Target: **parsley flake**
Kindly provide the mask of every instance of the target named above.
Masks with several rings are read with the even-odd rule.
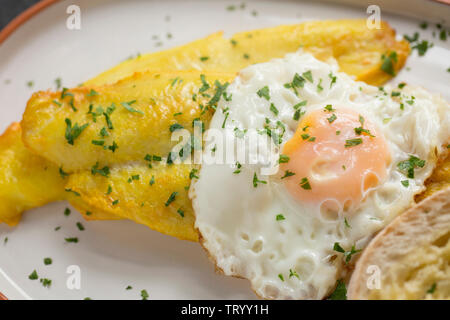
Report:
[[[178,194],[178,192],[173,192],[169,197],[165,204],[166,207],[168,207],[175,199]]]
[[[262,98],[265,98],[266,100],[270,100],[269,86],[265,86],[257,91],[257,95]]]
[[[66,126],[65,137],[66,139],[69,144],[74,145],[74,140],[79,137],[83,130],[87,128],[89,124],[87,123],[81,126],[81,127],[76,123],[72,128],[72,123],[70,119],[66,118],[65,121],[67,128]]]
[[[307,177],[304,177],[299,184],[304,190],[310,190],[312,189],[308,179]]]

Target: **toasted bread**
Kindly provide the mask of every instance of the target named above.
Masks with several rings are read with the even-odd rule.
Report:
[[[348,293],[348,299],[450,299],[450,187],[434,194],[410,209],[395,219],[381,232],[375,237],[364,251],[357,264],[349,284]]]

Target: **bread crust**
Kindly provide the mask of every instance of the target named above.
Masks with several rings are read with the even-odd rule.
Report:
[[[367,268],[372,265],[378,266],[382,272],[389,273],[389,264],[395,264],[399,259],[420,246],[431,243],[441,236],[446,234],[450,229],[450,187],[438,192],[411,208],[395,219],[372,240],[368,246],[363,252],[357,263],[349,284],[347,295],[348,299],[352,299],[361,300],[368,299],[371,291],[367,285],[368,278],[372,275],[366,272]]]

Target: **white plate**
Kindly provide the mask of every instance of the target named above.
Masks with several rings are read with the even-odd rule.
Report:
[[[20,120],[27,100],[33,91],[55,87],[54,80],[61,76],[65,87],[74,86],[136,53],[155,51],[183,44],[222,29],[228,35],[238,31],[316,19],[360,18],[367,16],[365,9],[313,2],[291,1],[246,1],[245,9],[238,8],[243,1],[177,1],[83,0],[79,1],[63,1],[47,8],[22,26],[0,46],[0,131],[4,130],[10,122]],[[67,203],[61,202],[26,212],[19,227],[13,228],[0,224],[0,291],[10,298],[59,299],[81,299],[85,297],[96,299],[140,299],[140,290],[147,289],[151,299],[228,299],[255,298],[246,281],[217,275],[198,244],[177,240],[128,221],[83,222],[87,230],[79,231],[75,224],[83,219],[74,209],[69,217],[62,215]],[[446,43],[432,36],[432,30],[436,30],[435,24],[431,24],[426,31],[420,30],[421,36],[434,41],[434,47],[423,57],[418,58],[416,52],[410,57],[406,67],[395,79],[424,86],[431,91],[441,93],[450,100],[450,53],[450,36]],[[414,0],[423,6],[411,6],[411,1],[401,1],[410,15],[419,14],[425,19],[450,16],[450,7]],[[391,15],[382,8],[382,17],[398,30],[400,35],[419,31],[419,20]],[[66,28],[66,7],[74,2],[81,7],[81,30],[71,31]],[[66,285],[67,269],[72,264],[81,268],[81,290],[69,290]],[[49,290],[37,282],[29,280],[28,276],[35,268],[41,277],[51,278],[54,282]],[[79,244],[66,244],[64,237],[79,236]],[[53,259],[52,266],[44,266],[43,260],[46,256]],[[230,5],[236,5],[237,9],[231,12],[226,9]],[[34,85],[31,89],[25,84],[34,80]],[[61,230],[54,232],[55,226],[62,226]],[[2,244],[5,237],[9,239],[7,245]],[[253,9],[259,14],[255,18],[252,14]],[[129,285],[133,286],[133,290],[124,290]],[[173,38],[166,38],[169,32]]]

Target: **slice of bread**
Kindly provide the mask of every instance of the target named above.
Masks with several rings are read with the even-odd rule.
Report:
[[[450,299],[450,187],[434,194],[405,212],[394,220],[372,240],[359,259],[349,284],[348,293],[348,299]]]

